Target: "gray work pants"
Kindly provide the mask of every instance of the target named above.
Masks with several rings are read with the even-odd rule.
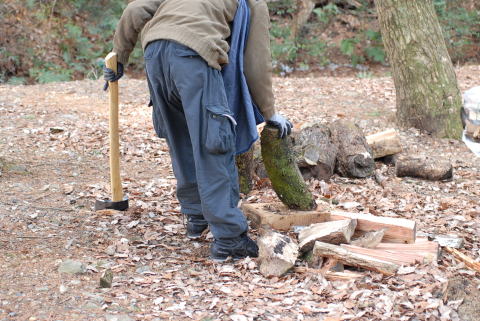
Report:
[[[145,50],[146,72],[153,105],[153,123],[158,136],[167,140],[175,176],[177,180],[177,196],[181,205],[181,212],[188,215],[203,214],[215,239],[228,245],[231,240],[237,238],[248,229],[246,218],[237,206],[239,199],[238,174],[235,162],[235,122],[228,106],[221,72],[210,67],[195,51],[173,41],[159,40],[149,44]]]

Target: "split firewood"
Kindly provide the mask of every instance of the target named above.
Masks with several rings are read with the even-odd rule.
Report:
[[[262,236],[257,241],[259,248],[259,269],[262,274],[267,277],[274,276],[281,276],[290,270],[294,265],[297,259],[299,253],[297,244],[288,236],[269,230]]]
[[[382,158],[383,157],[400,153],[402,150],[402,148],[398,134],[394,129],[390,129],[374,134],[366,136],[366,140],[368,144],[372,150],[374,159]]]
[[[416,221],[401,218],[383,217],[367,214],[353,213],[338,211],[332,211],[330,217],[331,220],[357,219],[356,236],[364,234],[366,232],[377,231],[385,228],[383,242],[402,243],[415,243],[416,231]]]
[[[385,233],[385,229],[380,229],[382,230],[376,231],[368,232],[362,236],[350,242],[351,244],[352,245],[365,248],[375,248],[381,242],[383,238]]]
[[[396,167],[396,173],[397,177],[412,177],[425,179],[434,181],[438,180],[442,180],[451,179],[453,176],[453,168],[450,162],[442,160],[434,159],[427,157],[402,157],[397,160],[395,167]]]
[[[371,149],[368,144],[362,131],[356,124],[345,120],[337,120],[329,126],[331,132],[332,142],[338,147],[337,161],[336,170],[343,176],[358,178],[364,178],[372,175],[375,169],[375,165]]]
[[[376,249],[368,248],[364,248],[352,245],[342,244],[341,247],[347,249],[353,253],[361,254],[365,255],[385,261],[400,265],[409,265],[419,263],[430,263],[437,260],[434,256],[429,253],[421,253],[413,251],[396,250],[392,249],[388,250],[375,248]]]
[[[358,267],[388,275],[394,275],[398,269],[399,265],[386,261],[369,256],[352,252],[347,249],[340,246],[330,244],[316,241],[314,248],[313,253],[319,256],[332,258],[346,265]]]
[[[316,204],[314,199],[305,182],[297,165],[294,154],[292,150],[291,138],[287,137],[283,139],[278,138],[278,130],[274,127],[266,125],[261,134],[261,148],[262,158],[273,188],[280,200],[291,209],[306,210],[312,210],[316,208]]]
[[[375,249],[388,251],[391,253],[400,253],[420,255],[424,257],[424,262],[435,262],[439,260],[440,256],[440,248],[438,243],[433,241],[429,241],[423,238],[417,238],[414,244],[383,243],[378,244]]]
[[[333,244],[349,243],[351,238],[354,233],[357,222],[355,219],[346,219],[348,220],[333,221],[314,224],[309,226],[301,231],[298,236],[300,251],[305,252],[312,250],[315,243],[317,241]]]
[[[458,261],[462,262],[469,268],[479,273],[480,273],[480,262],[475,261],[474,259],[466,255],[458,250],[453,248],[445,247],[445,250],[449,253],[453,255]]]
[[[330,220],[330,210],[327,208],[320,208],[315,211],[302,211],[290,210],[283,204],[279,202],[274,203],[260,203],[252,204],[242,203],[242,209],[245,214],[251,221],[253,226],[258,227],[258,226],[267,225],[276,230],[287,231],[293,226],[307,226],[316,223],[324,222]]]
[[[304,126],[300,131],[292,133],[293,145],[294,145],[293,149],[295,153],[298,166],[305,180],[314,177],[320,180],[328,180],[334,174],[336,157],[338,148],[332,143],[330,130],[327,126],[319,123],[315,123],[310,125]]]
[[[346,270],[342,272],[331,271],[327,271],[324,276],[327,280],[332,281],[347,281],[361,279],[365,277],[365,275],[361,273]],[[304,267],[295,267],[293,272],[300,273],[304,273],[321,274],[321,270],[319,269]]]

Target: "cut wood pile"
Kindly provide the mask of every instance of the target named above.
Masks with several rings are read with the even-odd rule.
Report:
[[[359,278],[359,270],[367,270],[381,273],[385,275],[394,275],[401,266],[436,262],[440,255],[440,248],[438,243],[425,237],[417,238],[416,225],[415,221],[399,218],[383,217],[366,214],[332,211],[326,208],[307,212],[289,210],[282,203],[270,203],[266,204],[243,204],[244,213],[251,219],[253,225],[260,228],[263,232],[258,241],[260,250],[259,254],[260,272],[266,276],[281,276],[293,268],[297,271],[308,270],[317,271],[327,278],[338,279],[352,279]],[[345,267],[354,267],[355,270],[342,269]]]
[[[374,175],[375,166],[374,159],[395,165],[397,177],[412,177],[430,180],[440,180],[451,179],[453,175],[453,169],[450,161],[412,155],[404,154],[400,138],[396,130],[390,129],[381,132],[366,136],[358,126],[351,122],[343,120],[339,120],[327,125],[318,123],[306,124],[299,131],[292,133],[293,147],[297,160],[296,162],[305,180],[312,177],[322,180],[328,180],[335,173],[345,177],[358,178],[363,178]]]

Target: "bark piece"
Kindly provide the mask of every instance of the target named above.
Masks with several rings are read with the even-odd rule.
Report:
[[[336,244],[349,243],[351,237],[354,233],[357,222],[355,219],[346,219],[348,220],[333,221],[315,224],[311,225],[300,232],[298,237],[300,250],[303,252],[307,252],[313,249],[315,241],[319,241],[332,244]]]
[[[392,72],[396,90],[397,120],[401,126],[418,128],[439,137],[461,138],[462,133],[462,126],[460,116],[460,109],[462,105],[462,100],[455,73],[432,1],[390,0],[375,0],[375,6],[377,10],[382,37],[388,59],[392,66]]]
[[[262,274],[267,277],[276,276],[281,276],[290,270],[294,265],[298,256],[298,246],[290,237],[270,230],[266,232],[263,236],[259,238],[257,242],[259,247],[259,269]]]
[[[338,150],[338,148],[332,143],[330,129],[326,126],[319,123],[315,123],[302,127],[301,131],[293,133],[294,149],[297,159],[297,163],[304,178],[307,179],[314,177],[320,180],[328,180],[334,174],[336,158]]]
[[[283,139],[278,139],[278,129],[267,125],[263,130],[261,136],[261,144],[262,158],[273,188],[280,200],[291,209],[306,210],[311,210],[316,208],[316,204],[314,199],[306,184],[296,163],[292,149],[291,138],[287,137]]]
[[[441,160],[434,159],[427,157],[414,157],[413,156],[400,158],[396,163],[396,173],[397,177],[412,177],[425,179],[434,181],[441,180],[451,179],[453,176],[453,168],[450,162]]]
[[[375,165],[371,149],[367,143],[364,135],[361,129],[354,123],[344,120],[337,120],[329,126],[331,132],[332,142],[336,145],[338,149],[336,170],[343,176],[358,178],[364,178],[372,175],[375,169]]]
[[[350,242],[352,245],[365,248],[375,248],[381,242],[383,238],[385,233],[385,229],[380,229],[382,230],[376,231],[368,232],[362,236]]]
[[[355,236],[364,234],[366,232],[377,231],[381,229],[385,229],[384,236],[382,240],[383,242],[402,243],[415,243],[416,235],[416,221],[400,218],[383,217],[366,214],[352,213],[340,211],[332,211],[330,217],[331,220],[357,219],[357,224]]]
[[[329,257],[335,259],[340,262],[346,265],[358,267],[378,272],[387,275],[394,275],[399,267],[398,265],[393,263],[389,262],[365,255],[352,252],[347,249],[340,246],[330,244],[316,241],[313,252],[315,256],[316,255],[324,257]]]
[[[373,154],[374,159],[382,158],[383,157],[400,153],[402,150],[402,148],[398,134],[394,129],[390,129],[374,134],[366,136],[367,143],[371,147]]]
[[[252,204],[242,203],[242,209],[246,216],[250,219],[253,226],[258,227],[263,225],[267,225],[273,229],[278,230],[285,231],[289,230],[292,226],[307,226],[316,223],[325,222],[330,219],[330,211],[327,209],[320,208],[315,211],[297,211],[288,209],[284,204],[278,202],[276,203],[262,203]]]

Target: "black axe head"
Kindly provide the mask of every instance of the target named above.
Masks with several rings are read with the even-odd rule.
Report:
[[[124,198],[123,200],[115,202],[107,199],[99,200],[98,199],[95,201],[95,205],[94,207],[95,211],[107,209],[111,209],[119,211],[124,211],[128,209],[129,207],[129,203],[128,198]]]

